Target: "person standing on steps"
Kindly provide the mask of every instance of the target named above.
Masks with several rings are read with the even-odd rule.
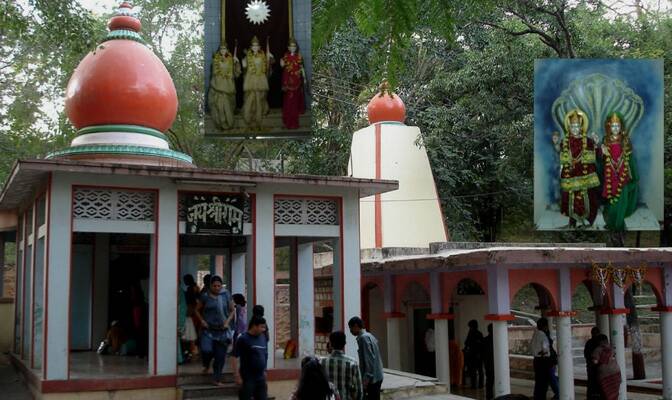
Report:
[[[362,319],[356,316],[350,319],[348,324],[351,334],[355,336],[358,344],[359,366],[361,374],[365,400],[380,400],[382,382],[384,377],[383,372],[383,366],[377,339],[370,333],[364,329]]]
[[[267,400],[266,368],[268,357],[268,341],[264,335],[266,328],[266,319],[255,315],[251,319],[248,327],[248,331],[242,334],[238,339],[235,346],[232,361],[232,367],[235,381],[239,388],[239,400]]]
[[[215,385],[221,386],[222,370],[224,366],[227,349],[232,340],[232,333],[231,326],[235,313],[234,306],[228,291],[222,288],[222,278],[216,275],[211,278],[208,293],[201,296],[199,310],[200,318],[203,330],[201,334],[200,341],[203,364],[203,373],[207,373],[209,369],[211,361],[213,361],[213,376]]]

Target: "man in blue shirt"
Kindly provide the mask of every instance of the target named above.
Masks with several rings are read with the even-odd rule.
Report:
[[[380,400],[380,395],[383,378],[383,366],[377,339],[363,328],[363,320],[358,317],[354,317],[349,320],[348,324],[351,334],[355,336],[358,344],[359,366],[366,400]]]
[[[266,329],[266,322],[263,317],[253,316],[248,327],[248,331],[239,336],[236,342],[232,362],[232,367],[236,384],[240,386],[239,393],[239,400],[267,400],[266,368],[268,356],[268,342],[263,333]],[[240,365],[237,364],[240,359]]]

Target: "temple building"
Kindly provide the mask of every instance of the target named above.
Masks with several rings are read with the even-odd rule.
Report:
[[[224,277],[226,289],[246,296],[249,316],[253,305],[263,305],[270,331],[268,369],[271,394],[274,382],[299,378],[299,356],[325,352],[325,335],[334,330],[346,331],[348,318],[359,314],[379,340],[386,368],[434,377],[449,391],[452,374],[451,340],[462,348],[469,320],[476,319],[482,332],[491,322],[494,333],[495,396],[512,393],[511,321],[521,317],[512,311],[513,298],[525,287],[534,290],[538,313],[553,319],[561,399],[573,399],[576,393],[572,319],[578,308],[572,297],[580,290],[589,292],[593,324],[609,336],[623,377],[619,399],[626,399],[627,376],[625,318],[630,309],[624,295],[636,285],[649,287],[656,301],[649,308],[659,315],[659,352],[662,374],[648,388],[672,400],[672,251],[668,248],[612,248],[578,244],[452,243],[419,128],[405,125],[405,107],[400,98],[383,87],[367,107],[370,125],[354,133],[348,177],[241,172],[196,167],[190,156],[171,149],[165,133],[173,123],[178,105],[175,87],[165,67],[143,42],[140,23],[127,3],[122,3],[104,40],[81,61],[68,84],[65,103],[68,118],[78,131],[70,146],[41,159],[17,160],[0,194],[0,250],[6,242],[16,242],[16,284],[10,357],[36,398],[134,398],[169,399],[232,395],[236,385],[203,388],[199,365],[178,366],[180,280],[186,274],[216,273]],[[123,324],[131,307],[145,318],[139,318],[137,357],[103,356],[95,351],[115,321]],[[295,358],[282,357],[281,334],[297,343]],[[356,357],[356,341],[348,334],[346,352]],[[277,294],[280,281],[288,287],[287,300]]]
[[[626,360],[625,316],[630,311],[624,300],[624,294],[635,286],[645,286],[653,293],[655,304],[649,309],[660,316],[658,352],[654,352],[662,366],[662,376],[639,383],[648,390],[662,391],[664,399],[672,399],[672,251],[668,248],[612,248],[578,244],[468,243],[450,242],[431,170],[418,128],[405,125],[405,108],[401,99],[384,88],[368,104],[369,126],[354,133],[349,167],[353,177],[398,180],[399,190],[363,198],[360,202],[362,315],[368,329],[376,334],[385,350],[383,357],[387,368],[436,377],[449,388],[451,380],[449,343],[453,340],[460,350],[466,338],[468,320],[476,320],[481,331],[487,335],[486,325],[492,323],[494,335],[495,396],[511,393],[511,362],[519,362],[512,349],[515,338],[509,339],[510,324],[518,317],[512,311],[514,297],[525,288],[532,288],[538,301],[536,305],[537,315],[544,315],[551,321],[559,362],[560,399],[574,399],[575,359],[572,354],[574,332],[571,322],[577,310],[572,298],[579,291],[587,292],[592,300],[593,323],[609,337],[622,373],[621,399],[626,398],[626,373],[630,368]],[[331,267],[325,262],[323,282],[318,286],[329,286]],[[430,328],[433,351],[427,351],[426,334]],[[527,356],[526,370],[532,371],[531,357]],[[453,384],[456,378],[463,371],[453,371]]]
[[[221,261],[212,270],[223,275],[229,289],[246,294],[249,308],[258,303],[268,310],[265,315],[270,331],[276,333],[275,248],[289,246],[293,261],[292,286],[297,289],[295,336],[300,354],[314,353],[313,266],[313,243],[327,243],[335,250],[333,327],[343,329],[347,319],[360,313],[359,282],[359,199],[397,189],[397,183],[389,180],[262,173],[246,173],[198,168],[189,156],[171,149],[164,133],[172,125],[178,105],[175,87],[165,67],[144,43],[140,34],[141,24],[125,2],[109,22],[107,38],[82,60],[68,83],[65,103],[68,117],[78,131],[70,146],[43,159],[17,160],[0,195],[2,230],[16,232],[17,256],[14,337],[11,356],[36,398],[74,396],[75,391],[94,397],[113,391],[122,398],[174,399],[194,375],[183,378],[177,362],[179,285],[183,274],[196,272],[199,255]],[[137,357],[99,356],[95,350],[114,321],[124,321],[128,307],[135,307],[147,317],[140,319]],[[270,380],[298,378],[297,359],[286,361],[275,357],[275,334],[270,334],[268,367]],[[350,337],[347,352],[355,355],[354,338]],[[233,382],[226,388],[212,388],[235,394]]]

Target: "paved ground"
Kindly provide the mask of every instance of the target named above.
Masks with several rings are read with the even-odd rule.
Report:
[[[6,355],[0,353],[0,391],[2,394],[2,399],[7,400],[29,400],[33,398],[24,384],[20,381],[18,376],[15,372]]]
[[[511,379],[512,389],[512,393],[523,394],[531,397],[533,393],[533,382],[529,380],[517,379]],[[465,389],[458,390],[454,390],[453,393],[473,399],[485,399],[485,393],[484,389],[477,390]],[[636,393],[628,393],[628,400],[647,400],[660,399],[660,396],[656,395],[651,395]],[[585,398],[586,388],[582,386],[575,386],[575,393],[578,399]],[[424,398],[421,397],[413,400],[432,400],[440,398],[438,397],[434,398],[430,397]],[[549,389],[548,400],[553,396]]]

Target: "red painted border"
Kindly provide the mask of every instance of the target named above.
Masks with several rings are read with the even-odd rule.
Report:
[[[454,314],[448,313],[437,313],[433,314],[429,314],[425,317],[430,320],[454,320],[455,316]]]
[[[108,391],[138,389],[167,388],[171,387],[173,388],[177,386],[177,375],[166,375],[162,376],[155,376],[136,378],[112,379],[83,379],[65,380],[41,381],[41,393],[61,393],[91,391]]]
[[[572,317],[577,315],[577,311],[559,311],[555,310],[557,311],[550,311],[545,313],[545,316],[552,317]]]
[[[154,240],[154,266],[155,270],[153,295],[154,299],[154,333],[153,331],[154,340],[153,369],[152,374],[156,374],[157,366],[157,310],[158,296],[157,292],[158,286],[158,264],[159,212],[159,196],[160,190],[157,188],[142,188],[121,186],[109,185],[95,185],[71,184],[70,203],[70,251],[68,265],[68,324],[67,329],[68,341],[67,358],[68,356],[67,371],[67,381],[70,381],[71,345],[70,329],[71,315],[70,309],[72,300],[70,287],[72,283],[72,257],[74,246],[74,204],[75,198],[74,193],[78,188],[106,189],[141,192],[153,192],[155,195],[154,223],[155,227]]]
[[[51,171],[48,178],[46,206],[46,215],[45,250],[45,263],[44,286],[44,305],[43,332],[43,355],[42,376],[47,379],[48,346],[48,313],[49,309],[48,304],[49,296],[48,298],[49,290],[48,292],[49,284],[49,256],[50,234],[51,206],[51,202],[52,180],[53,174]]]
[[[153,332],[153,364],[152,375],[157,375],[158,370],[157,365],[157,355],[158,347],[157,343],[158,337],[158,282],[159,264],[158,255],[159,235],[160,229],[159,231],[160,212],[159,214],[160,193],[159,189],[151,190],[155,193],[154,216],[154,223],[155,227],[154,240],[154,269],[155,267],[154,276],[154,287],[153,294],[154,300],[153,313],[154,311],[153,320],[154,327]],[[175,217],[179,220],[179,216]]]
[[[390,312],[388,313],[384,313],[383,316],[386,319],[406,318],[406,314],[399,312]]]
[[[383,245],[382,222],[382,207],[381,194],[374,194],[374,215],[375,237],[375,247],[380,249]],[[381,174],[382,167],[381,165],[382,161],[382,135],[381,124],[374,124],[375,134],[375,178],[380,180],[382,173]]]
[[[339,247],[340,255],[339,259],[340,267],[340,289],[341,293],[340,297],[341,309],[341,329],[344,330],[347,325],[345,318],[344,296],[345,276],[344,269],[345,265],[344,258],[344,229],[343,202],[343,198],[339,197],[337,200],[337,204],[339,216]],[[360,300],[360,308],[361,306],[361,298]]]
[[[492,321],[509,321],[516,320],[514,316],[510,314],[500,314],[502,315],[496,314],[489,314],[484,317],[485,320]]]
[[[24,210],[24,214],[22,219],[23,227],[23,249],[22,251],[23,255],[22,270],[23,268],[22,281],[22,293],[21,312],[22,318],[21,323],[20,344],[21,346],[20,351],[21,359],[25,358],[24,347],[25,336],[26,312],[26,271],[26,251],[28,246],[27,242],[28,238],[27,239],[26,220],[27,214]]]
[[[96,268],[96,240],[95,235],[92,246],[92,258],[91,263],[92,267],[91,282],[91,299],[90,322],[90,349],[92,350],[95,345],[93,334],[94,335],[93,329],[94,321],[95,290]],[[109,275],[109,269],[108,272]]]
[[[631,313],[629,309],[621,308],[623,309],[603,309],[601,312],[602,315],[612,315],[627,314]]]
[[[267,380],[270,381],[295,380],[299,379],[301,375],[301,369],[271,369],[267,371]]]
[[[31,322],[30,347],[30,364],[31,368],[34,368],[35,342],[35,295],[36,257],[36,245],[38,240],[37,219],[37,206],[40,196],[37,196],[32,203],[32,225],[33,237],[32,246],[31,269]]]
[[[344,286],[345,282],[344,269],[344,239],[344,230],[343,201],[343,197],[336,195],[328,196],[330,195],[314,195],[292,194],[273,194],[273,203],[277,198],[284,199],[323,199],[336,201],[339,215],[339,241],[340,255],[339,259],[340,267],[340,288],[341,294],[340,298],[341,306],[341,326],[338,328],[345,329],[347,322],[345,321],[344,298]],[[275,240],[275,222],[273,222],[274,237],[273,240]]]
[[[672,306],[659,306],[651,308],[651,311],[660,312],[672,312]]]

